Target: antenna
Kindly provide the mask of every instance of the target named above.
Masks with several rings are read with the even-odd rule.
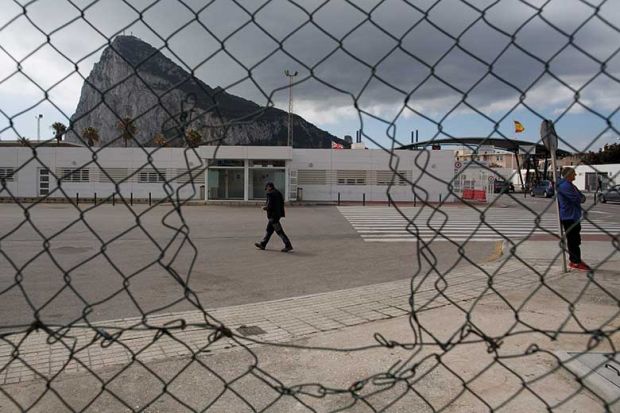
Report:
[[[288,121],[288,127],[287,146],[293,146],[293,136],[292,121],[293,103],[292,86],[293,82],[293,78],[297,76],[299,72],[295,71],[294,73],[289,72],[289,70],[285,70],[285,74],[289,79],[289,98]]]

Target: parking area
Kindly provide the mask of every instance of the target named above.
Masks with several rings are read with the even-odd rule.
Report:
[[[253,303],[358,287],[423,275],[436,268],[442,273],[462,265],[487,262],[498,258],[502,237],[497,231],[511,239],[521,237],[537,238],[524,229],[526,220],[532,227],[538,214],[546,214],[536,231],[555,231],[552,200],[502,196],[484,216],[493,228],[478,227],[479,212],[463,206],[452,206],[434,214],[428,209],[407,207],[406,212],[423,224],[416,228],[427,245],[420,244],[406,231],[406,221],[397,221],[393,208],[374,206],[365,207],[307,206],[289,207],[283,224],[296,249],[290,254],[279,252],[283,244],[275,234],[265,252],[252,246],[263,236],[266,219],[261,207],[237,206],[191,206],[176,210],[172,205],[127,207],[122,205],[80,205],[81,210],[70,204],[46,204],[32,205],[0,204],[0,310],[5,316],[2,329],[11,329],[30,324],[36,316],[50,324],[62,324],[73,321],[118,319],[151,313],[170,312]],[[586,231],[600,231],[595,227],[610,222],[611,235],[585,235],[607,242],[617,239],[620,216],[617,204],[590,205],[589,218],[596,221]],[[440,227],[444,237],[432,236]]]
[[[80,320],[84,317],[91,321],[121,318],[156,312],[171,312],[193,309],[199,304],[205,309],[306,295],[410,278],[414,275],[427,272],[435,266],[442,271],[467,263],[459,253],[459,247],[449,242],[432,242],[426,250],[414,243],[366,243],[336,207],[288,207],[284,226],[295,247],[294,253],[280,253],[281,242],[275,235],[266,251],[257,250],[252,244],[262,237],[266,222],[264,212],[257,207],[195,206],[182,208],[180,213],[168,204],[149,209],[144,205],[133,207],[103,205],[81,211],[68,204],[51,204],[27,205],[27,210],[15,204],[1,204],[0,209],[0,310],[4,316],[3,328],[16,328],[32,323],[35,313],[48,324],[59,324]],[[497,242],[473,242],[465,245],[463,252],[472,262],[484,262],[497,256]]]

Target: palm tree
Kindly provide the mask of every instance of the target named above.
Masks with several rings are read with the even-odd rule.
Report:
[[[133,139],[137,132],[137,127],[133,124],[134,120],[129,117],[124,117],[119,120],[117,124],[117,129],[121,132],[126,148],[128,145],[128,141]]]
[[[19,143],[23,146],[31,147],[31,144],[29,139],[25,137],[19,137],[18,140]]]
[[[164,134],[158,133],[156,133],[153,139],[153,143],[158,146],[162,147],[166,147],[168,143],[168,142],[163,135]]]
[[[193,148],[198,147],[202,140],[202,135],[201,137],[200,133],[193,129],[188,129],[186,132],[186,141],[189,147]]]
[[[62,136],[66,133],[67,129],[66,125],[60,122],[56,122],[51,125],[51,127],[54,131],[54,136],[57,142],[58,145],[62,139]]]
[[[82,132],[82,138],[87,140],[88,146],[91,147],[95,144],[99,142],[100,138],[98,130],[92,127],[86,127]]]

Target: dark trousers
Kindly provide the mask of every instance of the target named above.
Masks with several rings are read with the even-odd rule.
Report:
[[[261,243],[264,246],[266,246],[274,232],[281,238],[287,248],[292,246],[290,241],[283,229],[279,218],[270,218],[267,225],[266,229],[266,233]]]
[[[580,235],[581,227],[579,221],[569,220],[562,220],[562,225],[564,229],[566,238],[567,246],[569,254],[569,258],[571,262],[576,264],[581,263],[581,254],[580,249],[581,239]]]

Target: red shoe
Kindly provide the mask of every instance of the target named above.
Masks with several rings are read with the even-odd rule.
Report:
[[[579,264],[574,263],[571,261],[570,263],[569,261],[568,267],[573,269],[577,269]]]
[[[591,271],[592,269],[586,264],[582,262],[578,263],[579,264],[570,263],[569,267],[576,269],[580,271]]]

